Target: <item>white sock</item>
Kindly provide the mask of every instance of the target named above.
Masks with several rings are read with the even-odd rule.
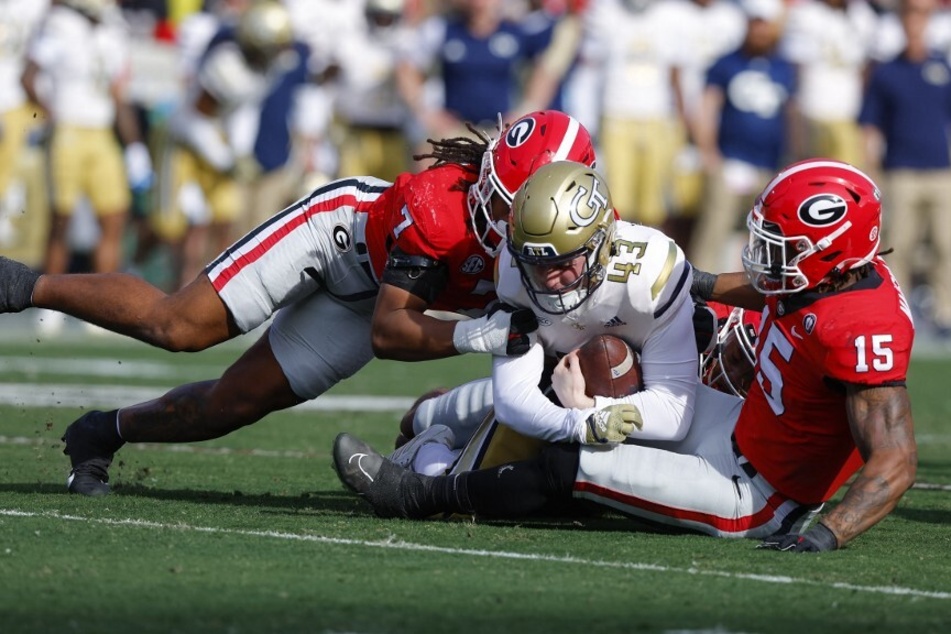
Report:
[[[432,476],[444,475],[453,464],[462,450],[451,450],[442,443],[434,442],[429,442],[420,447],[414,459],[412,470],[423,475]]]

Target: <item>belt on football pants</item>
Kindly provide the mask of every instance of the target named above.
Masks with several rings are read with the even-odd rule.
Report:
[[[732,448],[737,460],[739,466],[746,474],[750,478],[755,478],[759,472],[756,469],[741,452],[735,437],[735,435],[731,435]]]

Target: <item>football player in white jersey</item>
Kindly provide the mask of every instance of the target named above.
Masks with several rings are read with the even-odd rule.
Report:
[[[693,329],[693,304],[689,296],[691,272],[680,248],[664,234],[648,227],[617,220],[603,178],[593,169],[570,162],[558,162],[542,168],[515,197],[508,249],[500,255],[497,272],[498,297],[510,305],[533,308],[539,323],[538,342],[524,356],[493,359],[492,398],[498,419],[523,436],[550,442],[610,446],[632,437],[641,441],[677,441],[685,436],[692,420],[698,380],[698,358]],[[573,351],[590,338],[605,332],[621,337],[640,352],[644,390],[621,399],[585,396],[584,383]],[[554,404],[540,389],[547,356],[562,357],[554,373],[553,388],[562,406]],[[335,445],[335,460],[362,443],[343,434]],[[591,452],[592,460],[598,462],[599,452]]]
[[[522,435],[499,423],[493,408],[491,377],[471,381],[451,389],[437,388],[422,394],[402,417],[395,451],[387,457],[398,465],[426,475],[442,475],[448,471],[455,473],[494,466],[535,456],[545,444]],[[700,365],[700,378],[703,384],[723,392],[744,398],[753,379],[760,312],[727,306],[716,302],[699,302],[694,298],[694,327]]]

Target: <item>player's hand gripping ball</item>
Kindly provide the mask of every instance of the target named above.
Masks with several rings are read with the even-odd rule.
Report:
[[[578,349],[578,362],[586,383],[585,392],[588,397],[601,396],[619,398],[633,394],[641,390],[643,386],[641,368],[637,354],[626,341],[616,336],[604,334],[593,337]]]

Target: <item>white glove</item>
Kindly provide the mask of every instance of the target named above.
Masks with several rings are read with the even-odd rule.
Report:
[[[534,314],[530,309],[522,308],[518,309],[504,304],[496,304],[489,313],[481,318],[457,322],[453,334],[453,345],[459,353],[478,352],[489,353],[501,356],[511,356],[524,354],[536,342],[538,324]]]
[[[584,431],[583,444],[613,445],[623,442],[634,430],[643,428],[643,421],[639,410],[636,406],[628,404],[618,404],[603,408],[590,415],[584,422]]]
[[[136,142],[126,146],[124,153],[124,160],[127,177],[130,186],[133,191],[142,191],[147,189],[151,186],[153,178],[153,170],[152,163],[148,149],[142,142]]]

